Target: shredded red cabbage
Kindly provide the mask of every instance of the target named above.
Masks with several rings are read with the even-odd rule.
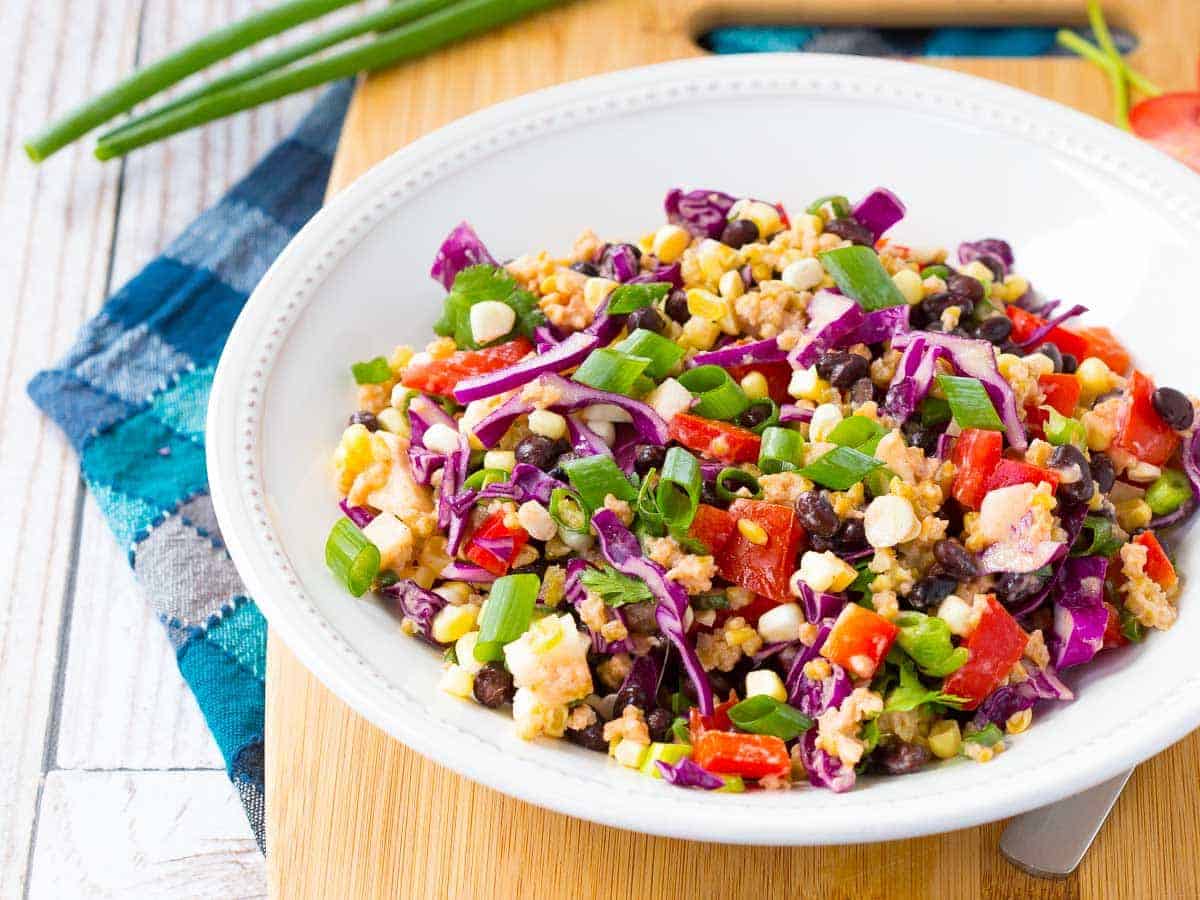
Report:
[[[809,781],[813,786],[826,788],[838,793],[846,792],[854,787],[856,776],[854,769],[816,746],[816,729],[812,728],[802,734],[798,743],[801,760],[808,774]]]
[[[667,194],[664,205],[668,221],[683,227],[696,236],[711,238],[719,238],[727,223],[728,214],[737,199],[723,192],[706,190],[694,190],[686,193],[679,188],[673,188]]]
[[[1041,590],[1022,605],[1008,610],[1017,619],[1028,615],[1040,607],[1062,579],[1064,566],[1058,565],[1066,556],[1081,531],[1088,511],[1086,503],[1078,503],[1060,508],[1060,524],[1068,536],[1049,563],[1055,569]]]
[[[822,353],[838,346],[842,340],[862,324],[865,317],[862,308],[853,300],[829,291],[820,291],[810,301],[808,307],[808,323],[799,343],[788,355],[788,361],[795,368],[806,368],[814,364]]]
[[[577,331],[546,351],[530,355],[511,366],[493,372],[461,379],[454,389],[454,400],[464,404],[515,389],[528,383],[544,373],[555,373],[578,365],[589,353],[600,345],[600,338],[596,335]]]
[[[801,407],[795,404],[784,404],[780,407],[779,418],[781,423],[794,422],[800,422],[804,423],[811,422],[813,415],[813,410]]]
[[[724,782],[722,778],[707,771],[689,757],[685,757],[673,764],[662,760],[656,760],[655,764],[664,780],[677,787],[716,790],[724,786]]]
[[[979,706],[973,720],[976,727],[983,728],[990,722],[1002,727],[1013,714],[1031,708],[1039,701],[1044,699],[1066,701],[1074,700],[1074,695],[1058,678],[1054,671],[1031,666],[1026,663],[1027,677],[1025,681],[1005,685],[993,691]]]
[[[853,207],[852,214],[857,221],[871,231],[877,240],[890,228],[902,219],[907,211],[902,201],[891,191],[885,188],[879,187],[869,193]]]
[[[906,420],[916,412],[918,406],[932,388],[937,371],[936,363],[938,359],[948,355],[944,349],[930,344],[922,332],[908,336],[908,342],[900,359],[884,400],[884,410],[899,420]]]
[[[771,338],[738,344],[728,345],[716,350],[696,354],[689,363],[689,367],[705,365],[715,365],[725,368],[745,365],[781,362],[787,359],[787,353],[779,347],[776,339]]]
[[[815,624],[827,619],[835,619],[846,605],[848,601],[844,594],[817,592],[801,580],[797,579],[800,590],[800,604],[807,621]]]
[[[640,268],[640,255],[636,248],[629,244],[607,244],[603,249],[596,264],[601,276],[622,283],[627,282],[639,274]]]
[[[573,452],[580,456],[612,455],[612,451],[602,438],[585,424],[568,415],[566,419]]]
[[[439,577],[443,579],[461,581],[476,584],[489,584],[495,581],[497,576],[480,566],[473,563],[455,560],[451,562],[440,572]]]
[[[414,581],[405,579],[383,588],[381,592],[385,599],[385,604],[395,614],[413,621],[418,628],[418,635],[428,643],[439,647],[444,646],[432,638],[432,622],[434,617],[448,602],[433,591],[422,588]]]
[[[650,271],[641,274],[628,280],[627,284],[644,283],[669,283],[675,288],[683,288],[683,281],[680,264],[678,262],[665,265],[661,265]]]
[[[360,506],[350,506],[345,498],[339,501],[339,506],[343,513],[360,529],[365,527],[375,518],[375,514],[370,509]]]
[[[1077,303],[1064,312],[1054,316],[1036,329],[1023,341],[1016,346],[1024,349],[1039,346],[1047,335],[1056,327],[1068,320],[1087,312],[1088,308]]]
[[[964,265],[976,260],[983,261],[1000,279],[1007,275],[1014,262],[1013,252],[1009,244],[1001,239],[991,238],[987,238],[972,242],[964,242],[958,246],[958,258],[960,263]]]
[[[464,221],[454,228],[446,237],[437,252],[429,275],[447,290],[451,288],[458,273],[463,269],[473,265],[484,264],[497,265],[496,261],[488,251],[472,227]]]
[[[857,343],[872,344],[894,339],[896,335],[910,332],[909,313],[911,307],[898,305],[868,312],[859,326],[842,340],[842,346],[850,346]]]
[[[579,577],[581,573],[591,566],[584,560],[577,557],[571,559],[567,564],[564,588],[564,597],[577,609],[587,600],[587,593]],[[627,637],[617,641],[608,641],[599,633],[586,627],[591,638],[594,652],[606,655],[629,652],[634,648],[632,638]],[[620,608],[611,608],[610,611],[615,618],[625,624],[625,617]],[[654,697],[653,691],[646,696]],[[636,659],[633,666],[637,666]]]
[[[1104,603],[1104,581],[1109,561],[1102,557],[1069,558],[1063,565],[1054,606],[1054,624],[1050,647],[1056,669],[1060,670],[1089,662],[1101,648],[1108,620],[1108,613]]]
[[[424,436],[429,427],[435,424],[442,424],[457,431],[457,422],[438,405],[422,394],[411,400],[408,410],[408,415],[410,426],[410,441],[407,453],[414,480],[427,487],[432,483],[433,474],[446,463],[445,455],[428,450],[424,445]]]

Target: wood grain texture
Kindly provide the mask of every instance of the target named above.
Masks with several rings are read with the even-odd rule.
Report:
[[[1002,823],[918,840],[824,849],[737,848],[645,837],[539,810],[468,782],[416,755],[352,713],[300,666],[278,641],[271,640],[268,672],[268,861],[272,896],[337,897],[641,897],[669,890],[680,896],[1091,898],[1115,896],[1196,896],[1200,891],[1194,837],[1200,824],[1200,737],[1193,735],[1140,768],[1079,873],[1064,882],[1037,881],[1008,866],[995,850]],[[570,5],[444,53],[370,77],[361,86],[345,128],[332,189],[337,190],[387,154],[427,131],[488,104],[541,86],[630,65],[700,54],[689,37],[709,24],[750,20],[880,23],[881,9],[890,21],[923,24],[947,22],[1079,21],[1080,3],[914,0],[884,4],[870,0],[843,0],[836,4],[757,0],[753,3],[716,5],[702,0],[593,0]],[[1133,63],[1163,84],[1193,83],[1200,14],[1193,0],[1151,4],[1109,3],[1112,22],[1137,31],[1142,42]],[[1077,60],[944,60],[934,64],[991,77],[1106,117],[1109,103],[1104,78]]]

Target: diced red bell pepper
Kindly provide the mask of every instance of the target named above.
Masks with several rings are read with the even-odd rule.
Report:
[[[790,600],[789,578],[795,568],[795,556],[805,533],[792,507],[757,500],[737,499],[730,506],[728,513],[735,526],[728,541],[719,553],[714,554],[719,573],[722,577],[751,591],[780,602]],[[761,526],[767,536],[767,544],[756,544],[752,542],[736,528],[737,521],[744,518]]]
[[[1053,344],[1063,353],[1069,353],[1075,356],[1078,361],[1089,356],[1089,346],[1087,341],[1077,333],[1061,326],[1055,326],[1044,337],[1042,341]],[[1011,339],[1014,343],[1020,344],[1028,339],[1048,321],[1015,305],[1008,305],[1005,312],[1013,323]]]
[[[701,503],[698,507],[688,531],[688,536],[704,545],[712,555],[718,554],[728,542],[735,527],[735,521],[728,512],[717,507]]]
[[[965,641],[969,656],[966,663],[946,678],[942,688],[944,692],[964,699],[963,709],[972,710],[1002,682],[1023,655],[1029,637],[1016,621],[993,596],[988,595],[987,605],[976,628]]]
[[[525,337],[520,337],[505,343],[476,351],[458,351],[448,357],[408,365],[401,379],[402,384],[413,389],[442,396],[450,396],[460,380],[472,376],[484,374],[511,366],[533,351],[533,346]]]
[[[1134,538],[1134,542],[1146,548],[1147,552],[1147,559],[1144,570],[1148,577],[1165,590],[1170,590],[1176,586],[1178,579],[1174,566],[1166,554],[1153,531],[1146,530],[1140,533]]]
[[[1153,381],[1141,372],[1134,371],[1129,380],[1117,417],[1117,431],[1112,442],[1115,446],[1128,452],[1141,460],[1157,466],[1164,465],[1174,452],[1180,441],[1179,435],[1165,423],[1153,407],[1151,398],[1155,388]]]
[[[986,487],[987,492],[1000,488],[1027,483],[1035,485],[1043,481],[1049,483],[1052,491],[1056,491],[1060,481],[1059,473],[1051,469],[1044,468],[1021,461],[1009,459],[1001,459],[987,478]]]
[[[1079,380],[1072,374],[1062,374],[1056,373],[1039,376],[1038,380],[1039,386],[1045,396],[1045,405],[1049,405],[1062,415],[1068,417],[1073,417],[1081,392],[1081,386]]]
[[[986,492],[986,481],[1001,458],[1003,438],[1000,432],[970,428],[964,430],[955,442],[952,454],[952,461],[956,468],[952,491],[953,497],[964,506],[978,510]]]
[[[740,382],[748,373],[756,371],[763,375],[767,382],[770,398],[778,404],[791,403],[793,399],[788,392],[788,388],[793,371],[790,365],[786,362],[776,362],[774,363],[754,363],[729,367],[728,372],[734,380]]]
[[[896,625],[874,612],[851,602],[841,611],[820,652],[823,657],[837,663],[857,677],[868,678],[872,676],[887,655],[898,633]]]
[[[1119,614],[1115,606],[1105,601],[1104,605],[1108,616],[1103,636],[1102,649],[1109,649],[1122,646],[1130,642],[1122,632]]]
[[[1107,364],[1111,370],[1121,375],[1127,373],[1131,365],[1131,357],[1119,340],[1107,327],[1101,326],[1076,327],[1076,333],[1088,343],[1087,356],[1099,358]]]
[[[751,431],[723,422],[707,419],[688,413],[679,413],[672,418],[669,424],[669,435],[671,439],[700,454],[732,464],[758,461],[761,439]]]
[[[505,525],[505,514],[497,511],[487,518],[477,529],[463,551],[465,557],[485,569],[493,575],[502,576],[507,572],[515,558],[527,543],[529,535],[521,528],[511,529]],[[486,542],[495,541],[505,546],[506,552],[501,552],[492,546],[483,544],[480,539]]]
[[[739,733],[724,731],[706,731],[693,743],[693,757],[697,764],[708,771],[719,774],[738,775],[749,778],[760,778],[773,775],[783,775],[790,772],[791,764],[787,748],[783,740],[772,735]]]
[[[693,745],[699,736],[708,731],[733,731],[733,726],[727,711],[739,701],[735,698],[731,698],[716,705],[712,714],[708,715],[702,714],[698,708],[692,706],[689,711],[689,730]]]

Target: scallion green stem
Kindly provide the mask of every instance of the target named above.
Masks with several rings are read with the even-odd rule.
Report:
[[[194,101],[250,80],[258,76],[284,67],[337,44],[374,31],[386,31],[420,18],[448,5],[451,0],[394,0],[385,7],[259,58],[214,79],[164,105],[132,119],[101,135],[98,141],[105,142],[133,129],[141,128],[149,121],[185,106]]]
[[[25,145],[27,154],[36,162],[41,162],[63,147],[147,98],[218,61],[226,58],[264,39],[348,5],[356,0],[288,0],[283,3],[230,24],[137,71],[100,95],[78,107],[28,140]]]
[[[736,383],[725,369],[714,365],[703,365],[684,372],[677,381],[697,398],[691,412],[705,418],[730,421],[743,413],[749,407],[750,402],[742,388]]]
[[[325,550],[326,565],[354,597],[360,597],[369,589],[379,571],[381,560],[380,551],[349,518],[341,518],[333,527],[327,539]]]
[[[487,600],[482,607],[479,622],[479,636],[473,653],[477,661],[484,662],[503,659],[503,645],[518,639],[529,627],[541,584],[539,578],[533,574],[524,573],[500,577],[493,583]]]
[[[674,531],[685,531],[690,526],[698,507],[702,483],[702,477],[698,461],[691,453],[680,447],[672,447],[667,452],[657,490],[657,505],[665,524]]]
[[[652,360],[643,356],[633,356],[612,347],[602,347],[590,353],[572,376],[573,380],[599,390],[618,394],[631,395],[639,377],[651,364]]]
[[[464,0],[405,26],[398,28],[363,46],[341,52],[319,61],[265,74],[202,98],[97,144],[96,154],[99,159],[112,159],[161,139],[252,107],[357,73],[379,69],[426,53],[450,43],[494,28],[555,4],[562,0]]]
[[[763,431],[758,464],[761,471],[766,474],[777,474],[782,472],[798,470],[802,461],[804,441],[800,432],[784,427],[771,426]]]
[[[637,492],[610,455],[595,455],[571,460],[563,465],[563,469],[586,509],[593,512],[602,508],[606,497],[611,494],[620,500],[628,502],[637,502]]]
[[[645,374],[654,379],[662,379],[672,371],[682,358],[686,349],[675,342],[649,330],[638,328],[613,348],[618,351],[636,357],[646,358],[650,361],[645,370]]]
[[[1062,28],[1055,37],[1058,43],[1083,57],[1101,68],[1109,78],[1114,104],[1113,116],[1116,124],[1125,130],[1130,130],[1128,115],[1128,93],[1124,68],[1119,58],[1116,62],[1101,50],[1075,33]]]
[[[1116,47],[1104,17],[1102,9],[1098,0],[1087,0],[1089,23],[1102,51],[1117,65],[1128,82],[1141,92],[1149,96],[1161,95],[1161,89],[1151,81],[1131,68],[1125,58]]]

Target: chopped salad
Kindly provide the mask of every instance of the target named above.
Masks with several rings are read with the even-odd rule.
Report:
[[[986,763],[1029,726],[1036,708],[1074,699],[1061,674],[1174,623],[1180,584],[1163,532],[1191,516],[1200,496],[1196,400],[1140,371],[1111,330],[1076,322],[1086,308],[1043,298],[1015,268],[1012,247],[995,238],[962,243],[954,254],[904,244],[887,235],[906,211],[894,193],[878,188],[853,205],[843,196],[824,196],[794,215],[778,204],[711,190],[672,190],[665,199],[666,224],[630,243],[607,241],[586,230],[564,257],[540,250],[500,263],[466,222],[454,229],[438,251],[430,274],[447,291],[432,342],[352,365],[359,396],[334,458],[342,511],[326,543],[327,564],[354,597],[375,591],[407,633],[442,651],[444,691],[487,707],[510,709],[519,736],[564,738],[673,786],[722,791],[811,785],[844,792],[864,771],[900,775],[955,756]]]

